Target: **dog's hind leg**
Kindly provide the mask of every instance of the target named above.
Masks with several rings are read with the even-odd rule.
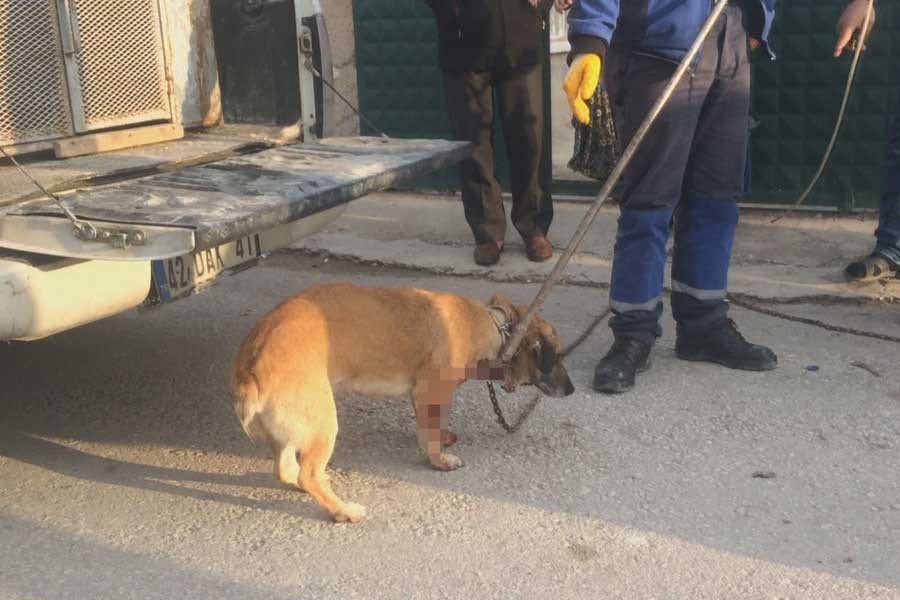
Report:
[[[297,460],[297,448],[291,445],[283,445],[273,442],[274,466],[276,479],[284,483],[296,487],[300,486],[299,479],[300,467]]]
[[[317,405],[317,409],[311,417],[307,431],[308,436],[300,446],[299,484],[315,501],[329,512],[335,521],[356,523],[362,520],[365,515],[365,508],[358,504],[341,500],[332,490],[326,473],[326,467],[332,455],[338,430],[336,410],[330,386],[321,391],[322,396]]]

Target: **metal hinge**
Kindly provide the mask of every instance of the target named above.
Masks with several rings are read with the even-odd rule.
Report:
[[[311,29],[307,26],[303,26],[300,33],[299,40],[301,52],[307,55],[311,55],[314,49],[313,38]]]
[[[143,246],[146,242],[147,235],[141,230],[133,228],[121,227],[112,228],[106,227],[98,227],[90,223],[82,221],[80,227],[73,227],[75,237],[84,241],[104,242],[117,249],[126,249],[132,246]]]

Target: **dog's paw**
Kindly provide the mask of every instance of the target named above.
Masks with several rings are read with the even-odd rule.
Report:
[[[451,431],[442,431],[441,436],[441,441],[444,446],[452,446],[457,442],[458,438],[456,434]]]
[[[347,522],[352,523],[358,523],[365,517],[366,511],[365,506],[350,502],[345,504],[343,509],[333,515],[334,521],[341,523]]]
[[[465,465],[462,460],[453,454],[443,453],[436,459],[430,461],[435,469],[443,471],[453,471]]]

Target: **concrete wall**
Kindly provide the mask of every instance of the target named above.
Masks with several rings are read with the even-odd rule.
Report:
[[[358,106],[358,98],[355,42],[353,22],[353,0],[321,0],[322,7],[328,29],[334,64],[335,86],[354,106]],[[336,127],[335,134],[341,136],[359,135],[359,120],[353,111],[339,98],[335,97]]]
[[[186,127],[211,126],[220,122],[222,110],[214,43],[211,24],[209,3],[205,0],[181,0],[162,2],[168,26],[167,57],[174,84],[176,100],[175,119]]]

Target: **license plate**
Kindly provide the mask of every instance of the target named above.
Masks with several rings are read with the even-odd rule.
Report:
[[[266,250],[262,247],[259,234],[252,235],[209,249],[167,259],[153,262],[153,277],[155,289],[160,301],[165,302],[188,295],[214,280],[223,272],[259,258]]]

